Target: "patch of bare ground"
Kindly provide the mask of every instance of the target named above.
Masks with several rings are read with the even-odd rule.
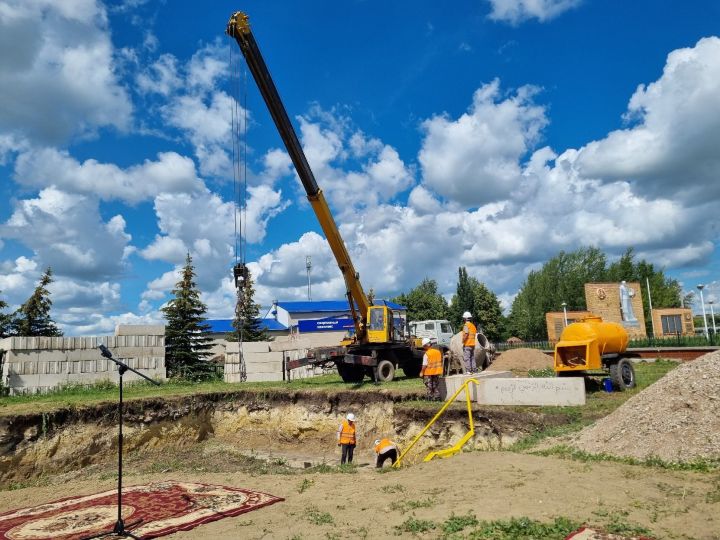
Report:
[[[720,476],[641,467],[617,463],[579,463],[558,458],[503,452],[465,452],[454,457],[380,473],[368,465],[373,459],[372,451],[366,448],[357,454],[359,466],[345,473],[335,469],[290,469],[277,460],[264,465],[259,461],[244,461],[232,446],[209,441],[175,454],[154,451],[127,461],[126,486],[170,479],[220,484],[264,491],[287,499],[283,502],[233,518],[223,519],[190,531],[176,533],[168,539],[223,539],[410,538],[444,538],[442,526],[450,517],[471,515],[486,521],[524,517],[547,523],[560,516],[607,529],[620,523],[650,531],[655,538],[712,540],[720,537]],[[112,466],[47,477],[46,485],[0,492],[0,511],[45,503],[67,494],[88,494],[115,487]],[[425,520],[428,532],[409,532],[407,525],[412,520]],[[473,525],[462,530],[463,537],[472,537]]]
[[[657,458],[671,462],[688,462],[700,459],[720,460],[720,350],[681,365],[650,386],[631,398],[612,413],[570,438],[570,445],[577,449],[594,454],[600,453],[639,459]]]

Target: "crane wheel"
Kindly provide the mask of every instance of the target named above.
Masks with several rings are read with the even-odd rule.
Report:
[[[393,380],[395,372],[395,366],[391,361],[387,360],[381,360],[378,364],[376,369],[377,375],[377,380],[380,382],[389,382]]]
[[[636,386],[636,380],[634,368],[631,361],[626,358],[621,358],[618,362],[614,363],[609,366],[610,376],[614,389],[621,391],[629,390]]]
[[[349,383],[358,383],[362,382],[365,376],[365,373],[362,366],[358,366],[351,364],[338,363],[337,367],[339,374],[344,382]]]

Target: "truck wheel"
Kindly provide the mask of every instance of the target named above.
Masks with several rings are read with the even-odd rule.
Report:
[[[337,366],[338,372],[342,378],[343,382],[350,383],[357,383],[362,382],[365,376],[364,371],[362,367],[351,364],[339,363]]]
[[[402,367],[404,373],[407,378],[416,378],[420,375],[421,367],[421,362],[412,360],[403,364]]]
[[[393,380],[395,372],[395,366],[391,361],[387,360],[381,360],[377,366],[377,377],[378,381],[383,382],[389,382]]]
[[[634,388],[636,384],[635,372],[632,364],[627,358],[621,358],[618,362],[614,363],[609,366],[610,376],[613,386],[616,390],[623,391]]]

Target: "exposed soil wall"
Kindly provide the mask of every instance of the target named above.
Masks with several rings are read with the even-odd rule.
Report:
[[[376,438],[391,437],[402,446],[408,443],[434,415],[439,407],[419,406],[407,400],[418,399],[416,395],[394,395],[386,391],[370,392],[273,392],[219,393],[174,398],[134,400],[126,403],[124,419],[124,448],[126,454],[158,451],[170,452],[174,449],[186,448],[209,438],[217,438],[231,444],[240,450],[261,455],[279,455],[318,462],[334,459],[336,430],[347,412],[353,411],[357,416],[358,450],[369,450]],[[117,407],[114,402],[81,409],[63,409],[47,413],[0,417],[0,486],[46,474],[78,470],[88,465],[113,461],[117,455]],[[513,442],[519,437],[542,427],[567,422],[563,415],[545,415],[533,412],[516,412],[494,408],[474,411],[476,437],[468,445],[481,448],[500,448]],[[428,450],[448,447],[468,431],[467,411],[453,408],[438,422],[418,444],[409,461],[418,461]]]

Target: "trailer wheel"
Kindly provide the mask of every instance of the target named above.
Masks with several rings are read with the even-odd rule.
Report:
[[[389,382],[393,380],[395,372],[395,366],[391,361],[387,360],[381,360],[377,366],[377,380],[380,382]]]
[[[352,364],[338,363],[337,366],[338,372],[342,378],[343,382],[350,383],[357,383],[362,382],[365,376],[364,370],[361,366],[357,366]]]
[[[635,372],[631,361],[625,358],[621,358],[619,361],[614,363],[609,366],[610,376],[613,386],[616,390],[623,391],[634,388],[636,384]]]

